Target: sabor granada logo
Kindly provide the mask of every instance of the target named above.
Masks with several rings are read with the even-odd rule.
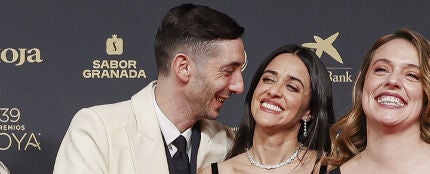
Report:
[[[20,66],[24,64],[25,62],[32,63],[39,63],[43,61],[40,50],[37,48],[33,48],[29,49],[25,48],[4,48],[6,49],[1,49],[0,56],[0,63],[15,64],[15,66]]]
[[[113,33],[112,38],[108,38],[106,41],[106,53],[109,55],[121,55],[123,52],[123,42],[122,38],[117,38],[117,35]]]
[[[92,68],[83,70],[82,74],[84,78],[91,79],[100,79],[123,78],[147,78],[144,70],[138,68],[138,61],[131,59],[115,59],[110,58],[106,59],[94,59],[92,62]],[[114,33],[111,38],[107,38],[106,43],[106,53],[110,56],[117,56],[122,55],[124,51],[123,47],[124,43],[123,39],[119,37]]]
[[[337,32],[325,39],[323,39],[320,37],[315,35],[314,38],[315,42],[313,43],[305,43],[301,45],[315,50],[316,55],[320,58],[321,58],[324,52],[339,63],[344,64],[343,60],[337,49],[333,46],[334,41],[336,40],[339,35],[339,32]],[[327,70],[329,74],[331,82],[348,82],[352,83],[352,74],[350,71],[353,69],[350,67],[341,66],[339,67],[331,67],[327,66]]]

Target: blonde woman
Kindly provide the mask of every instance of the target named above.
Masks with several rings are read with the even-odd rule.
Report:
[[[430,93],[430,46],[428,40],[416,32],[408,29],[402,29],[393,34],[381,37],[371,48],[366,55],[354,88],[354,100],[353,109],[336,123],[332,129],[331,136],[334,145],[331,156],[324,163],[337,167],[331,173],[353,174],[394,173],[409,173],[420,174],[429,173],[430,167],[428,163],[430,159],[430,107],[429,103]]]

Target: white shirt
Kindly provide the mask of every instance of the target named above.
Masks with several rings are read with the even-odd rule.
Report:
[[[188,155],[188,160],[190,160],[191,152],[191,136],[192,132],[191,128],[186,129],[184,132],[180,133],[180,132],[176,127],[165,115],[161,110],[158,105],[155,98],[155,89],[156,85],[154,85],[153,88],[153,99],[154,107],[159,124],[162,133],[166,144],[169,150],[170,155],[172,156],[176,153],[178,149],[172,143],[179,135],[183,135],[185,138],[187,142],[187,146],[186,151]]]

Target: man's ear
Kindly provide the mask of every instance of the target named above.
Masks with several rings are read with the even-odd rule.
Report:
[[[175,56],[172,61],[172,65],[173,71],[176,77],[180,80],[184,82],[186,82],[190,79],[191,71],[191,61],[190,57],[184,54],[181,53],[176,55]]]

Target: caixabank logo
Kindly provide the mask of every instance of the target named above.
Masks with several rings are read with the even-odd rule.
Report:
[[[339,51],[335,48],[334,43],[337,38],[338,38],[339,34],[339,32],[337,32],[325,39],[322,39],[322,38],[318,36],[314,36],[314,38],[315,42],[302,44],[302,46],[310,48],[314,50],[317,56],[321,59],[325,53],[337,62],[337,65],[333,66],[326,66],[331,81],[337,83],[352,83],[354,78],[352,76],[352,72],[350,72],[354,69],[351,67],[344,66],[344,61],[339,53]]]
[[[5,48],[0,50],[0,64],[12,64],[16,66],[20,66],[24,64],[25,63],[39,63],[43,62],[43,60],[41,56],[41,51],[37,48],[29,48],[31,49],[25,48]]]
[[[129,79],[142,78],[147,78],[144,70],[139,68],[137,60],[131,59],[126,59],[119,57],[123,54],[124,50],[124,40],[116,35],[114,34],[111,38],[107,38],[106,43],[106,54],[112,57],[104,59],[93,59],[91,63],[92,64],[91,68],[83,70],[82,75],[84,78],[91,79],[116,79],[125,78]]]

